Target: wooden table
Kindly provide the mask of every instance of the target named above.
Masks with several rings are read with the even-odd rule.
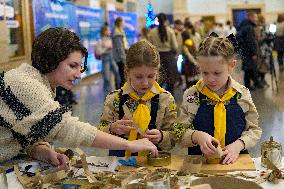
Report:
[[[240,155],[237,161],[233,164],[228,165],[216,164],[209,164],[203,163],[201,168],[201,172],[204,173],[220,173],[236,171],[255,171],[256,169],[253,161],[249,154],[240,154]],[[172,170],[180,170],[183,165],[183,163],[184,159],[189,156],[187,156],[173,155],[171,157],[171,164],[167,166],[162,167],[164,168],[168,168]],[[151,169],[155,169],[158,167],[155,167],[147,165],[147,159],[145,158],[139,157],[137,158],[138,162],[138,166],[146,167]],[[130,171],[136,169],[132,167],[121,166],[119,169],[121,171]],[[191,157],[199,157],[197,156],[190,156]]]

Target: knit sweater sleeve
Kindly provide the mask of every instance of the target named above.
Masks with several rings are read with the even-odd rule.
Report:
[[[15,123],[11,129],[14,133],[14,137],[24,149],[39,141],[50,141],[59,140],[64,144],[71,147],[75,147],[82,145],[90,146],[93,142],[96,134],[96,128],[87,123],[80,122],[77,118],[72,116],[70,111],[68,111],[65,107],[61,107],[57,101],[54,101],[53,96],[48,83],[43,77],[37,77],[35,73],[31,72],[30,74],[13,73],[12,71],[5,74],[5,80],[6,88],[9,88],[10,92],[19,103],[20,101],[20,107],[13,110],[16,115],[17,113],[17,121],[10,121]],[[34,73],[35,77],[31,77]],[[24,112],[20,109],[26,110]]]

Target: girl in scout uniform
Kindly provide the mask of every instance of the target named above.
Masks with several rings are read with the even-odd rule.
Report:
[[[160,65],[160,59],[158,51],[152,44],[145,40],[143,40],[132,45],[127,54],[125,72],[127,77],[127,81],[122,88],[111,93],[106,98],[104,104],[104,110],[101,119],[99,129],[106,132],[131,140],[135,140],[137,138],[147,138],[162,149],[170,149],[174,142],[171,137],[172,131],[171,126],[176,119],[177,115],[175,101],[172,95],[167,91],[160,87],[156,81]],[[110,151],[109,155],[122,157],[131,155],[131,152],[119,151]],[[140,153],[139,155],[144,155]]]
[[[236,64],[234,57],[234,47],[230,40],[226,38],[215,36],[210,36],[203,41],[200,46],[197,53],[197,60],[203,78],[195,85],[185,91],[181,108],[181,112],[178,123],[174,124],[174,132],[182,147],[188,147],[188,154],[193,155],[200,154],[213,155],[216,150],[213,144],[215,143],[222,146],[224,158],[222,163],[227,164],[234,163],[237,159],[240,153],[247,153],[247,149],[253,147],[261,137],[262,130],[258,125],[258,114],[255,106],[252,100],[250,92],[247,88],[235,81],[229,76]]]

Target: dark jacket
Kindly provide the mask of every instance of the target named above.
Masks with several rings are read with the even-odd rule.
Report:
[[[254,23],[247,19],[240,24],[240,25],[237,31],[237,38],[243,58],[250,58],[253,56],[257,54],[257,42],[254,28],[257,26]]]
[[[125,63],[126,59],[126,55],[123,42],[123,34],[116,32],[115,31],[112,37],[113,47],[113,58],[115,61],[116,62],[121,62]]]

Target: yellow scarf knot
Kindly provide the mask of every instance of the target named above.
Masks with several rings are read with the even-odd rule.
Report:
[[[222,148],[225,147],[226,124],[226,113],[225,102],[229,100],[236,94],[236,90],[232,88],[231,88],[224,94],[222,98],[221,98],[215,93],[210,90],[204,85],[204,87],[200,88],[200,83],[201,85],[202,80],[199,80],[196,85],[197,90],[201,93],[209,98],[214,101],[217,102],[215,106],[214,107],[214,136],[218,141],[219,139]]]

